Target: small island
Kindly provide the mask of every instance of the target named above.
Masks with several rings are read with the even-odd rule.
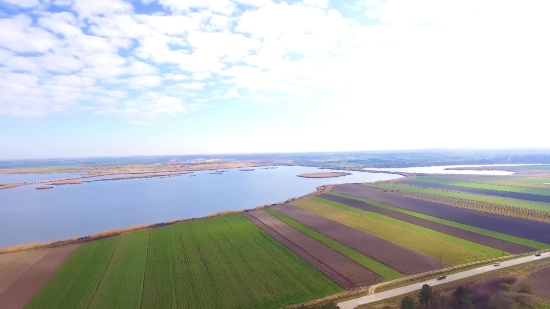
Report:
[[[315,173],[306,173],[298,175],[297,174],[298,177],[309,178],[331,178],[340,177],[344,176],[351,175],[351,173],[339,172],[319,172]]]
[[[253,171],[256,169],[252,168],[243,168],[245,169],[240,169],[240,171]]]

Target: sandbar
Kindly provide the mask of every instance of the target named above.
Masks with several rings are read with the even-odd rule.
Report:
[[[350,175],[350,173],[334,172],[319,172],[315,173],[306,173],[298,175],[297,174],[298,177],[309,178],[331,178],[340,177],[348,175]]]

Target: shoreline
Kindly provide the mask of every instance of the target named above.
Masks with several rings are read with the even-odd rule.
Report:
[[[137,225],[130,226],[122,228],[117,228],[106,230],[85,236],[75,237],[43,243],[39,243],[33,242],[25,244],[0,248],[0,255],[5,254],[26,251],[38,250],[54,248],[74,244],[81,244],[97,240],[118,236],[124,234],[148,229],[152,229],[171,225],[183,222],[215,217],[239,213],[245,213],[250,211],[272,207],[287,204],[293,201],[304,198],[328,192],[337,185],[333,184],[332,184],[318,186],[313,192],[297,197],[290,198],[282,202],[262,205],[247,209],[221,211],[213,213],[200,217],[196,217],[181,219],[177,219],[160,223]]]

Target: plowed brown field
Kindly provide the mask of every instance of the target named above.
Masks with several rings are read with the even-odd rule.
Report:
[[[47,250],[38,250],[36,251],[27,251],[0,255],[0,295],[8,289],[12,285],[29,269],[49,251]]]
[[[51,249],[16,281],[0,295],[0,309],[22,309],[32,297],[61,265],[78,246],[79,245],[69,245],[62,247]]]
[[[404,274],[410,275],[430,271],[439,268],[440,262],[431,258],[418,253],[383,239],[320,216],[293,206],[283,205],[272,208],[319,232],[375,260]]]
[[[367,286],[381,281],[380,276],[358,264],[329,247],[311,238],[283,222],[268,214],[263,211],[252,211],[244,214],[249,219],[254,218],[253,222],[292,251],[325,274],[328,277],[343,288],[349,289],[361,286]]]
[[[484,245],[490,247],[505,251],[505,252],[517,254],[530,252],[535,250],[532,248],[509,242],[457,228],[423,219],[406,214],[390,210],[377,207],[361,201],[328,194],[323,194],[318,197],[340,203],[360,209],[385,215],[396,219],[402,221],[424,227],[446,234]]]
[[[546,268],[532,274],[523,281],[521,283],[530,285],[534,294],[542,297],[550,299],[550,268]]]

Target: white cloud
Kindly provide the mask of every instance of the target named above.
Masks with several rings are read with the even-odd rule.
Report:
[[[158,76],[151,75],[149,76],[136,76],[129,79],[128,80],[128,84],[129,84],[131,88],[137,88],[139,89],[156,87],[162,83],[162,78]]]
[[[323,8],[327,8],[329,3],[329,0],[303,0],[303,2],[304,4],[313,6]]]
[[[134,122],[137,121],[142,122],[164,116],[170,116],[187,113],[188,111],[188,106],[178,98],[167,96],[157,92],[147,92],[134,100],[129,100],[125,102],[120,106],[107,109],[100,112],[118,114],[131,118]]]
[[[0,2],[2,2],[17,6],[24,8],[31,8],[39,5],[40,4],[38,0],[0,0]]]
[[[254,7],[260,7],[268,4],[271,3],[271,0],[236,0],[237,3],[244,5],[248,5]]]
[[[86,18],[103,14],[108,15],[119,13],[129,13],[133,11],[133,6],[129,3],[125,1],[121,0],[96,0],[92,1],[86,0],[73,0],[72,9],[78,14],[80,18]]]
[[[206,9],[216,13],[226,14],[227,15],[231,14],[235,9],[234,3],[229,0],[189,0],[185,1],[173,0],[158,0],[159,3],[172,11],[177,13],[189,10],[190,9]]]

